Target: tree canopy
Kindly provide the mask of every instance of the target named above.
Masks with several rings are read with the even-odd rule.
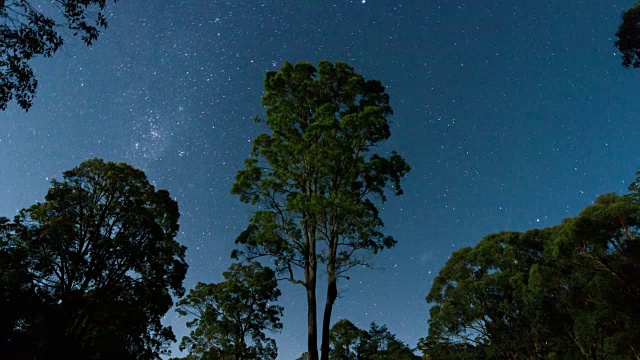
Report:
[[[43,358],[54,354],[65,359],[158,359],[174,336],[171,329],[161,325],[161,318],[172,306],[172,296],[183,296],[182,284],[187,268],[184,258],[186,248],[174,240],[178,231],[179,207],[166,190],[155,190],[143,172],[123,163],[118,164],[95,159],[84,162],[76,168],[65,172],[63,181],[53,181],[44,202],[22,209],[12,222],[5,218],[0,221],[0,259],[8,261],[0,268],[3,296],[0,300],[10,311],[1,323],[3,353],[11,358]]]
[[[188,359],[217,360],[274,360],[278,354],[275,340],[267,337],[264,332],[282,329],[281,319],[283,308],[273,304],[281,296],[273,270],[263,267],[257,261],[248,265],[234,264],[223,274],[225,281],[215,284],[198,283],[188,295],[177,303],[177,310],[180,315],[195,317],[186,324],[193,331],[182,339],[180,349],[189,351]]]
[[[456,251],[436,278],[427,299],[432,304],[428,336],[421,340],[420,347],[430,359],[637,359],[640,340],[640,308],[637,304],[640,296],[640,205],[639,176],[630,187],[630,193],[624,196],[613,194],[602,195],[575,217],[564,220],[562,224],[551,228],[523,232],[505,232],[487,236],[478,245]]]
[[[103,11],[108,1],[104,0],[53,0],[35,7],[30,0],[0,0],[0,110],[6,109],[8,103],[15,99],[19,106],[27,111],[31,106],[37,89],[38,83],[29,61],[35,57],[40,56],[50,57],[63,45],[66,33],[70,33],[74,36],[79,36],[86,45],[91,45],[100,36],[100,29],[106,29],[107,21]],[[45,14],[41,9],[48,7],[52,14]]]
[[[273,259],[277,271],[290,281],[306,288],[308,309],[308,359],[317,360],[317,340],[316,287],[318,264],[324,264],[327,275],[327,296],[323,318],[322,359],[327,360],[329,351],[329,332],[331,313],[338,294],[337,280],[355,266],[368,264],[368,255],[393,246],[396,240],[382,232],[383,223],[375,203],[386,201],[385,190],[389,189],[396,195],[402,194],[400,180],[410,169],[403,158],[394,152],[377,153],[380,144],[391,136],[387,117],[392,114],[388,96],[380,81],[365,79],[346,63],[321,61],[317,69],[309,63],[284,64],[280,70],[267,72],[264,84],[266,90],[261,102],[266,108],[266,123],[270,131],[255,138],[251,157],[245,161],[245,169],[238,171],[232,193],[240,195],[241,201],[259,205],[246,229],[235,241],[242,247],[234,256],[242,256],[249,260],[265,256]]]

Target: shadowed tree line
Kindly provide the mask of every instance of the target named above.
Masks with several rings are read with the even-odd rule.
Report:
[[[117,164],[94,159],[82,163],[79,167],[64,172],[62,181],[53,180],[44,201],[22,210],[14,219],[0,218],[0,346],[3,356],[9,359],[159,359],[161,355],[169,355],[168,346],[176,340],[171,328],[162,325],[161,320],[173,305],[173,298],[184,295],[182,284],[188,267],[184,259],[186,248],[174,240],[178,232],[179,207],[166,190],[155,190],[143,172],[123,163]],[[225,280],[216,284],[199,284],[177,303],[177,313],[193,318],[186,324],[193,332],[182,340],[181,349],[190,351],[189,359],[276,359],[277,351],[274,340],[266,337],[265,330],[279,330],[282,308],[273,304],[280,295],[273,270],[254,262],[246,265],[233,263],[223,275]]]
[[[245,169],[239,171],[231,191],[245,202],[261,205],[236,241],[240,248],[232,256],[246,260],[246,264],[233,264],[220,284],[199,284],[176,305],[178,313],[189,318],[187,326],[192,332],[182,340],[180,348],[189,352],[188,359],[276,359],[276,343],[265,333],[280,330],[282,308],[272,304],[280,296],[276,280],[287,280],[304,287],[308,306],[308,346],[310,359],[329,359],[331,314],[338,295],[338,282],[352,267],[368,265],[370,256],[395,245],[396,240],[382,232],[383,226],[376,204],[385,202],[387,192],[401,196],[400,180],[410,169],[402,157],[394,152],[378,154],[377,149],[391,134],[387,118],[392,112],[384,87],[377,80],[366,80],[346,63],[321,61],[318,69],[308,63],[284,64],[280,71],[267,71],[263,101],[269,132],[259,135]],[[26,358],[45,358],[53,353],[68,358],[114,358],[110,351],[118,351],[117,358],[157,358],[174,338],[171,329],[161,326],[160,320],[173,304],[172,296],[183,296],[182,281],[185,275],[184,248],[175,241],[178,228],[179,209],[166,190],[155,191],[141,171],[124,164],[106,163],[95,158],[64,174],[64,182],[53,181],[45,202],[24,210],[12,221],[2,219],[2,257],[8,259],[1,275],[6,284],[6,308],[15,307],[6,317],[3,338],[9,350]],[[323,314],[321,354],[317,347],[316,280],[319,271],[327,273],[327,297]],[[274,263],[275,271],[264,267],[253,260],[264,257]]]
[[[93,158],[64,173],[62,181],[53,180],[44,201],[22,210],[14,219],[0,218],[0,287],[1,291],[0,344],[4,356],[13,359],[157,359],[168,352],[168,345],[175,340],[172,329],[161,324],[161,319],[173,305],[172,296],[184,295],[182,284],[187,268],[184,258],[186,248],[175,241],[179,217],[178,206],[166,190],[155,190],[143,172],[123,163],[118,164]],[[275,359],[277,355],[276,343],[266,333],[280,330],[283,308],[275,304],[280,295],[275,272],[257,262],[232,264],[219,283],[199,283],[176,304],[178,314],[189,318],[187,326],[192,332],[181,340],[180,349],[189,352],[184,359],[249,360]],[[411,351],[384,327],[372,326],[369,333],[360,331],[347,321],[343,320],[334,326],[331,341],[336,352],[343,348],[346,340],[359,343],[357,359],[379,359],[396,358],[392,354]],[[334,359],[352,359],[347,354]]]
[[[427,299],[431,304],[428,336],[422,339],[419,347],[430,360],[462,359],[640,359],[640,172],[626,195],[606,194],[599,197],[576,217],[565,219],[559,226],[522,232],[503,232],[487,236],[475,246],[456,251],[436,278]]]

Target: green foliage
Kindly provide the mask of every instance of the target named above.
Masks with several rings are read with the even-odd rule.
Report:
[[[323,60],[318,71],[309,63],[285,64],[279,72],[271,71],[267,73],[262,103],[267,109],[267,123],[272,133],[259,135],[255,140],[251,158],[245,161],[246,168],[238,172],[232,192],[239,195],[242,201],[262,205],[263,210],[256,211],[250,226],[238,239],[238,244],[246,245],[246,254],[250,257],[268,255],[276,258],[279,271],[285,271],[292,265],[303,264],[306,257],[304,236],[308,236],[329,242],[330,247],[344,246],[345,251],[335,251],[330,260],[325,253],[321,258],[336,263],[338,268],[346,270],[354,265],[353,250],[368,249],[376,252],[394,244],[394,240],[383,235],[380,231],[383,224],[373,203],[371,195],[385,201],[384,186],[391,184],[396,194],[401,194],[400,179],[410,169],[400,156],[394,153],[388,158],[369,153],[372,147],[391,136],[386,117],[391,111],[384,89],[378,81],[366,81],[345,63],[332,64]]]
[[[1,0],[0,5],[0,109],[6,109],[8,102],[14,99],[25,111],[31,107],[38,83],[28,61],[37,56],[50,57],[64,44],[63,34],[65,29],[71,31],[74,36],[79,36],[84,43],[91,45],[98,37],[101,29],[106,29],[107,25],[104,9],[108,0],[56,0],[50,1],[52,11],[61,12],[62,17],[58,15],[47,15],[42,12],[42,4],[31,5],[32,1],[26,0]],[[58,19],[63,17],[64,21],[58,21]]]
[[[45,201],[22,210],[12,223],[5,219],[0,224],[0,257],[10,259],[1,270],[0,276],[7,289],[19,289],[4,293],[2,301],[14,309],[8,322],[2,322],[3,350],[15,354],[16,358],[40,357],[56,353],[62,358],[105,359],[157,359],[174,337],[172,330],[161,325],[161,317],[172,307],[172,295],[181,296],[184,292],[182,284],[187,268],[184,258],[185,248],[174,240],[178,230],[179,207],[166,190],[156,191],[142,172],[123,163],[118,164],[92,159],[65,173],[63,182],[53,180]]]
[[[638,231],[640,227],[640,200],[636,178],[627,196],[607,194],[600,197],[577,216],[556,227],[519,233],[507,232],[487,236],[473,248],[465,248],[455,252],[436,278],[427,300],[432,303],[429,333],[418,345],[429,359],[637,359],[640,340],[640,309],[637,305],[640,298],[640,252]]]
[[[325,263],[328,275],[328,295],[323,326],[323,360],[327,356],[329,323],[332,306],[337,296],[337,278],[355,266],[368,264],[368,255],[393,246],[397,242],[382,232],[383,224],[375,203],[386,201],[385,190],[390,187],[395,195],[403,194],[399,181],[410,169],[402,157],[394,152],[383,154],[375,153],[379,145],[391,135],[387,118],[392,113],[388,96],[379,81],[365,79],[346,63],[321,61],[317,69],[309,63],[285,64],[280,70],[268,72],[265,79],[265,93],[261,102],[266,108],[266,123],[270,130],[255,139],[251,157],[245,161],[245,169],[238,171],[232,190],[243,202],[259,205],[247,228],[235,241],[242,247],[233,255],[252,259],[265,256],[273,259],[278,273],[285,275],[288,280],[306,286],[309,308],[309,330],[315,333],[315,295],[317,263]],[[313,360],[317,351],[311,343],[309,350]],[[316,336],[309,334],[310,343]]]
[[[348,320],[344,319],[335,323],[330,332],[331,346],[331,351],[329,355],[329,359],[334,360],[414,360],[419,359],[408,346],[396,339],[395,335],[391,334],[385,325],[382,326],[372,323],[368,332],[358,328]]]
[[[265,335],[265,330],[278,330],[282,328],[280,321],[283,308],[273,304],[280,295],[273,270],[263,267],[257,261],[248,265],[234,264],[223,274],[225,281],[215,284],[198,283],[188,295],[177,303],[177,311],[180,315],[195,317],[186,324],[192,330],[189,336],[184,337],[180,346],[181,351],[186,349],[191,353],[186,359],[219,360],[231,359],[256,360],[276,359],[277,348],[274,340]]]

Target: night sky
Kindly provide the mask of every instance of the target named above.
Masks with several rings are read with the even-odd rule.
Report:
[[[399,245],[374,257],[375,270],[357,269],[349,281],[341,280],[333,320],[347,318],[363,329],[375,320],[413,347],[427,332],[428,306],[424,299],[436,274],[454,250],[477,243],[484,235],[503,230],[523,230],[554,225],[588,205],[602,192],[623,192],[640,166],[640,70],[624,70],[613,43],[621,12],[634,1],[439,0],[405,1],[246,0],[216,1],[123,0],[109,7],[109,27],[91,49],[76,39],[51,58],[33,62],[40,85],[33,107],[27,114],[13,102],[0,116],[0,215],[12,217],[20,209],[43,199],[51,179],[91,157],[124,161],[144,170],[156,187],[168,189],[181,206],[180,241],[187,246],[188,275],[184,285],[189,290],[197,281],[217,282],[228,265],[236,236],[245,228],[252,209],[230,194],[230,187],[257,134],[267,130],[251,120],[263,111],[260,102],[265,71],[279,68],[284,61],[346,61],[367,78],[380,80],[386,86],[393,106],[392,137],[386,145],[402,154],[413,169],[404,181],[405,195],[389,199],[382,214],[388,233],[396,236]],[[285,306],[284,330],[277,336],[280,359],[294,359],[306,349],[306,303],[302,287],[282,283],[281,305]],[[187,332],[184,321],[172,311],[165,317],[180,339]]]

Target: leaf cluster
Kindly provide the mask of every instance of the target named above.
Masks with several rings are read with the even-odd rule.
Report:
[[[54,14],[46,14],[41,11],[42,6],[36,7],[28,0],[2,0],[0,4],[0,110],[5,110],[9,101],[15,99],[20,107],[27,111],[31,107],[38,84],[37,80],[29,62],[33,58],[38,56],[51,57],[64,43],[65,31],[69,31],[75,36],[79,36],[86,45],[91,45],[99,36],[101,29],[106,29],[107,23],[104,11],[108,0],[52,0],[49,5]]]

